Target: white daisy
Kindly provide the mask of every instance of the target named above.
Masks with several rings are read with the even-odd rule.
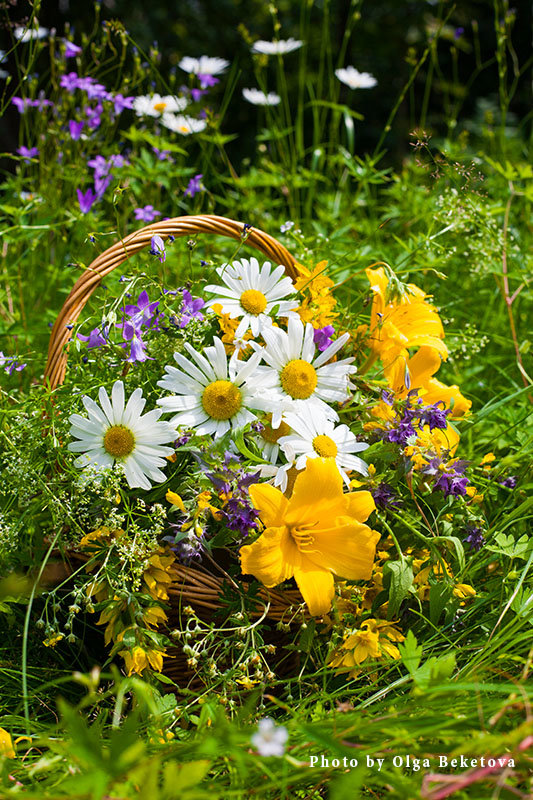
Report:
[[[256,436],[256,441],[261,448],[263,457],[272,464],[276,463],[280,449],[279,442],[280,438],[288,436],[291,432],[289,425],[283,420],[277,428],[272,428],[272,416],[270,413],[266,418],[262,420],[263,428]]]
[[[254,88],[244,88],[242,91],[243,97],[249,102],[255,105],[266,106],[274,106],[279,104],[281,99],[280,96],[273,92],[266,94],[261,90]]]
[[[272,413],[272,426],[278,428],[284,411],[293,411],[297,413],[307,404],[320,407],[328,419],[338,420],[338,415],[328,404],[334,402],[342,402],[349,398],[348,387],[349,374],[356,371],[356,367],[351,365],[355,358],[347,358],[331,363],[327,363],[349,338],[349,333],[343,334],[324,351],[316,355],[313,327],[308,322],[305,328],[300,319],[289,318],[287,332],[275,327],[265,328],[262,334],[267,346],[263,348],[254,342],[249,342],[260,353],[268,366],[258,367],[258,376],[255,380],[257,395],[256,406]]]
[[[285,273],[285,267],[281,265],[273,269],[271,263],[266,261],[260,269],[258,259],[251,257],[249,261],[244,259],[234,261],[232,265],[224,264],[217,271],[225,286],[207,285],[204,291],[217,296],[208,302],[206,306],[222,305],[222,312],[234,319],[243,317],[235,332],[235,338],[240,339],[250,328],[255,338],[267,327],[272,326],[272,319],[276,317],[298,317],[295,310],[298,306],[298,301],[282,299],[296,292],[292,281]]]
[[[190,74],[213,75],[220,74],[229,66],[229,62],[223,58],[204,56],[199,58],[183,57],[178,66],[184,71]]]
[[[164,113],[161,118],[161,123],[166,127],[173,131],[182,135],[188,135],[201,132],[205,129],[207,124],[205,120],[183,115],[176,115],[169,113]]]
[[[79,440],[67,445],[70,451],[83,453],[73,462],[77,468],[92,466],[102,469],[113,466],[115,462],[122,465],[128,483],[131,488],[151,489],[151,481],[158,483],[165,481],[166,477],[159,468],[166,465],[165,457],[174,453],[174,448],[163,445],[177,438],[177,432],[170,423],[158,420],[162,413],[158,408],[140,416],[146,402],[140,388],[134,390],[125,407],[124,386],[122,381],[116,381],[112,389],[111,402],[104,387],[99,388],[100,405],[86,395],[81,399],[88,413],[88,418],[74,413],[69,419],[72,425],[70,433]]]
[[[352,454],[366,449],[370,445],[357,441],[355,436],[345,424],[336,426],[318,409],[304,406],[297,414],[290,412],[286,413],[284,419],[287,425],[292,429],[292,433],[279,438],[278,443],[289,463],[294,464],[297,470],[304,469],[308,459],[317,457],[334,458],[338,468],[348,486],[350,481],[346,471],[355,470],[364,475],[368,474],[367,464],[360,458]]]
[[[22,26],[17,26],[14,30],[14,35],[16,39],[22,42],[27,42],[32,40],[45,38],[49,33],[49,29],[44,27],[33,27],[29,28]]]
[[[372,88],[377,84],[377,80],[369,73],[365,72],[361,73],[351,65],[345,68],[340,68],[335,71],[335,74],[340,81],[347,85],[352,89],[363,88]]]
[[[152,95],[144,95],[136,97],[133,102],[133,108],[138,116],[147,116],[158,117],[166,113],[171,113],[182,112],[186,107],[188,103],[187,99],[183,97],[165,96],[156,94]]]
[[[249,408],[254,407],[252,385],[255,381],[255,375],[261,354],[253,354],[247,362],[239,361],[235,352],[228,363],[223,343],[215,336],[214,346],[206,347],[203,354],[195,350],[188,342],[185,347],[195,363],[179,353],[174,353],[174,358],[181,369],[171,366],[166,367],[166,373],[157,384],[174,394],[157,400],[165,412],[172,413],[171,424],[195,428],[198,434],[220,437],[232,428],[239,428],[256,418]]]
[[[292,37],[287,40],[268,41],[260,40],[256,41],[252,47],[252,53],[259,53],[267,55],[286,54],[300,48],[304,43],[300,40],[296,40]]]

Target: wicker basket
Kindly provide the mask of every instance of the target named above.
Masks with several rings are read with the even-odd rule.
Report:
[[[246,243],[253,246],[276,264],[283,264],[288,275],[294,279],[297,274],[294,259],[283,245],[268,234],[236,221],[212,215],[178,217],[153,224],[134,232],[99,255],[85,270],[66,299],[52,330],[44,376],[46,386],[52,391],[64,381],[71,330],[92,293],[99,285],[104,277],[130,257],[148,245],[156,233],[164,239],[168,237],[193,236],[199,233],[207,233],[225,236],[240,241],[246,236]],[[178,577],[170,589],[171,607],[169,615],[169,628],[181,628],[182,609],[190,605],[203,619],[210,619],[221,606],[220,593],[229,576],[220,567],[220,574],[213,574],[202,568],[179,565],[177,569]],[[291,619],[302,601],[299,591],[274,591],[262,589],[253,615],[257,617],[265,615],[272,622]],[[180,683],[190,682],[192,676],[186,666],[183,655],[178,648],[169,648],[169,657],[165,662],[165,672]],[[246,584],[242,584],[241,591],[246,592]],[[303,619],[300,612],[297,619]]]

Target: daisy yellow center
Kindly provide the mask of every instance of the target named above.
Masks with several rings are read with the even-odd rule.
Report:
[[[153,107],[156,112],[162,113],[165,109],[167,105],[167,103],[162,101],[161,102],[155,103]]]
[[[261,434],[262,437],[266,442],[274,444],[282,437],[288,435],[290,432],[290,428],[288,424],[282,421],[277,429],[273,429],[269,419],[269,422],[265,424],[265,426]]]
[[[316,453],[321,457],[336,457],[338,453],[338,448],[333,439],[326,435],[317,435],[312,441],[312,445]]]
[[[281,372],[280,377],[281,384],[285,392],[294,399],[308,399],[313,393],[317,385],[317,374],[315,368],[308,362],[300,359],[296,359],[288,362]]]
[[[242,405],[242,394],[238,387],[231,382],[226,380],[218,380],[208,385],[203,392],[201,401],[204,411],[211,417],[218,420],[228,420],[238,412]]]
[[[190,132],[188,127],[185,125],[180,125],[179,128],[180,132],[186,134]]]
[[[264,294],[260,291],[251,289],[243,292],[240,298],[240,303],[243,309],[249,313],[255,315],[261,314],[265,309],[267,305],[267,300]]]
[[[134,449],[135,443],[134,435],[130,429],[122,425],[114,425],[107,430],[104,436],[103,445],[107,453],[117,459],[125,458],[131,454]]]

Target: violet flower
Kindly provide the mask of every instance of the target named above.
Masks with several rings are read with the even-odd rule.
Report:
[[[184,289],[183,292],[183,304],[180,313],[180,318],[179,327],[183,328],[193,319],[197,319],[203,322],[204,316],[200,310],[204,307],[205,301],[200,298],[193,298],[188,290]]]
[[[78,339],[87,343],[87,348],[90,349],[102,347],[107,343],[109,336],[109,330],[107,325],[103,325],[100,329],[99,327],[93,329],[88,336],[83,335],[80,333],[77,334]]]
[[[77,141],[80,139],[84,125],[84,122],[82,121],[69,120],[68,126],[69,128],[69,132],[70,136],[73,141]]]
[[[516,485],[518,480],[516,476],[510,476],[502,480],[499,480],[500,485],[505,488],[514,489]]]
[[[114,110],[117,115],[126,109],[132,109],[133,105],[134,97],[130,96],[124,97],[121,93],[117,93],[112,97],[112,101],[114,105]]]
[[[188,196],[192,198],[199,192],[205,191],[205,187],[204,187],[201,182],[204,174],[199,174],[190,179],[187,188],[184,192],[184,196]]]
[[[143,207],[136,208],[134,212],[136,220],[147,222],[152,222],[156,217],[161,215],[160,211],[155,209],[153,205],[150,204]]]
[[[315,329],[313,334],[314,342],[317,346],[319,351],[322,352],[326,350],[332,343],[332,337],[335,332],[333,325],[328,325],[321,329]]]
[[[218,79],[211,75],[201,73],[197,73],[197,76],[200,82],[201,89],[206,89],[206,88],[214,86],[219,83],[219,79]]]
[[[85,214],[89,212],[97,198],[97,196],[90,187],[89,187],[84,194],[79,188],[77,191],[78,200],[81,212]]]
[[[75,44],[71,41],[65,38],[65,58],[72,58],[78,56],[82,52],[82,48]]]
[[[20,364],[17,359],[13,356],[5,356],[1,350],[0,353],[0,367],[3,367],[5,372],[10,376],[12,375],[14,371],[21,372],[28,364]]]
[[[161,264],[166,260],[166,251],[163,239],[158,235],[156,235],[151,238],[151,245],[150,254],[158,257]]]
[[[29,98],[25,98],[14,96],[11,101],[16,107],[20,114],[24,114],[27,110],[29,108],[33,106],[33,101]]]
[[[394,492],[391,486],[385,482],[381,482],[376,488],[371,490],[372,496],[377,507],[385,510],[387,507],[396,508],[400,506],[401,502]]]
[[[485,544],[485,538],[480,527],[475,526],[471,525],[467,527],[467,535],[463,537],[463,542],[468,544],[471,550],[478,552]]]
[[[39,154],[39,150],[37,147],[27,148],[26,146],[22,146],[17,149],[17,153],[22,156],[24,160],[28,162],[33,158],[37,157]]]

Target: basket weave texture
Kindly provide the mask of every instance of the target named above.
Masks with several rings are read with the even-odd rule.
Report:
[[[44,375],[45,384],[51,391],[62,384],[65,376],[71,330],[91,295],[105,277],[130,257],[149,245],[153,236],[158,235],[164,240],[169,237],[194,236],[203,233],[225,236],[252,246],[277,265],[283,264],[288,277],[297,278],[296,261],[283,245],[267,233],[234,220],[212,215],[198,215],[173,218],[144,227],[122,239],[102,253],[86,268],[67,297],[52,329]],[[170,588],[171,608],[169,615],[169,627],[179,627],[183,608],[190,605],[202,617],[211,617],[221,606],[220,595],[227,577],[211,574],[206,569],[177,565],[176,570],[178,577]],[[254,617],[266,616],[269,621],[274,622],[291,618],[302,601],[299,591],[276,591],[261,589]],[[165,672],[175,678],[184,677],[183,657],[176,647],[169,650],[170,657],[165,663]],[[246,594],[246,584],[242,584],[242,591]]]

